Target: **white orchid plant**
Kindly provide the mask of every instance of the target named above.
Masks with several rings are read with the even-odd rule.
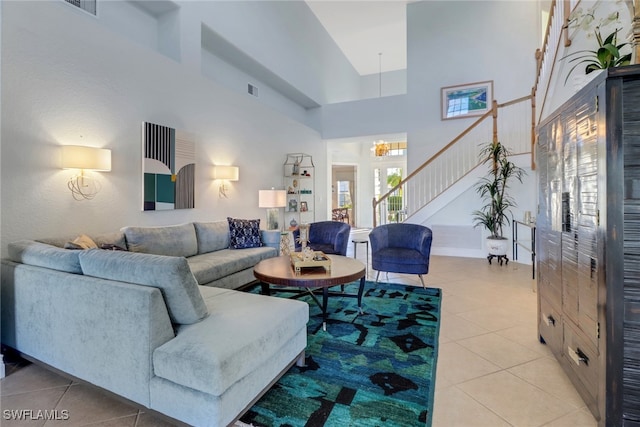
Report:
[[[595,50],[579,50],[564,57],[561,59],[572,58],[569,62],[575,63],[569,71],[565,80],[565,84],[573,71],[581,64],[585,64],[585,75],[597,70],[631,64],[632,53],[625,53],[620,52],[630,44],[626,42],[618,44],[618,34],[622,28],[619,11],[612,12],[602,18],[596,19],[596,10],[600,2],[598,1],[591,7],[585,10],[578,6],[570,15],[564,28],[573,28],[584,31],[589,39],[595,37],[599,48]],[[622,3],[616,0],[616,4]],[[608,35],[603,36],[603,32]]]

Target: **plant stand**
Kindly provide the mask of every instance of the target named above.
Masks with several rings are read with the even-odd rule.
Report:
[[[493,258],[497,258],[499,264],[502,265],[503,265],[503,260],[506,266],[507,265],[509,261],[507,255],[491,255],[491,254],[487,256],[487,257],[489,264],[491,264]]]

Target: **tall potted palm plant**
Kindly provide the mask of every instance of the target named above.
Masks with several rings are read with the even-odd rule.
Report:
[[[516,206],[515,200],[508,194],[509,184],[515,179],[521,182],[525,171],[508,159],[511,154],[510,150],[498,141],[494,141],[484,144],[481,148],[479,155],[482,164],[488,165],[488,173],[476,185],[475,189],[485,203],[479,210],[473,211],[474,227],[482,226],[488,230],[490,234],[487,238],[487,246],[489,253],[489,262],[494,255],[500,260],[506,257],[508,246],[508,239],[504,237],[503,232],[505,227],[509,222],[510,209]]]

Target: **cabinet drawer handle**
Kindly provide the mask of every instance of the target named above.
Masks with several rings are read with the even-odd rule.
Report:
[[[582,363],[587,366],[589,365],[589,358],[578,348],[577,347],[575,351],[570,347],[568,347],[568,350],[569,356],[578,366]]]
[[[545,322],[547,326],[555,326],[555,320],[553,316],[551,315],[549,315],[545,317],[544,322]]]

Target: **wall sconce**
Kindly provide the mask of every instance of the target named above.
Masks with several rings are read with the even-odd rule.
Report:
[[[99,191],[101,187],[100,183],[92,177],[85,175],[85,171],[111,171],[111,150],[91,147],[70,145],[64,145],[62,148],[62,169],[80,169],[80,173],[72,176],[67,183],[70,190],[75,200],[93,199]]]
[[[259,190],[259,208],[267,208],[267,230],[275,230],[279,229],[278,219],[279,221],[279,209],[286,206],[286,190],[277,190],[273,189],[267,190]]]
[[[227,193],[227,181],[238,181],[239,177],[239,168],[236,166],[214,166],[213,171],[213,180],[221,180],[219,187],[219,198],[228,198]]]

